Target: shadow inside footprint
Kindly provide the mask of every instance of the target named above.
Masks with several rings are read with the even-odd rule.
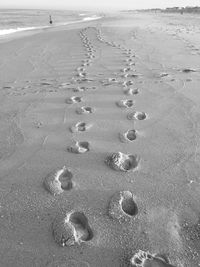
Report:
[[[136,170],[138,167],[139,162],[139,158],[135,155],[129,155],[119,152],[115,153],[114,152],[111,156],[107,157],[106,161],[107,165],[113,169],[118,171],[122,171],[127,172],[132,170]]]
[[[64,190],[71,190],[73,188],[73,184],[72,180],[73,176],[71,172],[71,170],[70,172],[67,168],[59,178],[59,180],[61,184],[61,188]]]
[[[84,110],[88,113],[92,113],[92,108],[90,107],[84,107]]]
[[[144,112],[136,112],[135,117],[137,118],[135,119],[142,120],[146,119],[147,116],[146,115]]]
[[[168,73],[161,73],[159,76],[160,78],[165,77],[169,75]]]
[[[85,88],[81,87],[76,87],[78,88],[74,88],[73,91],[74,92],[81,92],[85,91]]]
[[[48,86],[53,85],[51,83],[47,82],[41,82],[41,85],[44,86]]]
[[[90,150],[90,146],[89,142],[84,141],[82,142],[76,142],[75,145],[73,145],[69,147],[68,146],[68,151],[74,153],[81,154],[89,151]]]
[[[144,120],[148,117],[147,116],[145,112],[134,112],[127,114],[127,119],[132,120],[136,119],[137,120]]]
[[[129,130],[126,134],[127,139],[130,141],[134,141],[136,138],[136,131],[134,130]]]
[[[83,142],[79,142],[78,144],[80,148],[80,150],[86,152],[90,150],[90,146],[89,142],[85,142],[87,141]]]
[[[131,108],[134,104],[133,100],[129,100],[131,99],[127,100],[121,100],[116,103],[117,105],[118,106],[124,108],[124,107],[127,108]]]
[[[123,92],[127,95],[135,95],[139,93],[139,90],[138,89],[134,89],[130,88],[126,90]]]
[[[73,176],[72,172],[64,166],[62,169],[59,169],[50,173],[45,179],[44,181],[44,185],[47,190],[54,195],[58,195],[64,192],[65,191],[71,190],[73,188],[73,184],[72,180]]]
[[[133,216],[137,214],[138,213],[138,209],[136,203],[134,202],[132,194],[131,194],[126,197],[124,197],[121,203],[122,209],[124,212],[125,213],[130,216]]]
[[[86,242],[92,239],[93,237],[93,233],[88,223],[88,219],[87,218],[84,214],[83,212],[75,212],[71,214],[69,218],[69,222],[73,225],[75,229],[75,233],[77,240],[84,241]]]
[[[138,209],[137,205],[135,201],[135,197],[133,195],[130,191],[118,191],[120,192],[116,192],[112,197],[109,204],[109,215],[114,219],[116,219],[120,221],[120,222],[124,221],[128,221],[138,214]]]
[[[78,108],[76,111],[77,114],[86,114],[93,113],[93,108],[89,107],[80,107],[82,108]]]
[[[136,134],[136,130],[128,130],[128,131],[122,134],[120,132],[119,137],[121,141],[121,142],[125,142],[129,141],[131,142],[135,140],[136,140],[137,136]]]
[[[108,82],[115,82],[113,83],[117,82],[117,79],[116,78],[108,78]]]
[[[71,132],[83,132],[89,129],[92,125],[91,124],[87,124],[84,122],[79,122],[74,126],[73,126],[70,128]]]
[[[133,81],[125,81],[124,83],[123,81],[123,86],[126,87],[130,86],[134,84]]]
[[[78,103],[82,101],[81,97],[74,96],[72,97],[68,98],[64,101],[68,104]]]
[[[77,130],[80,131],[85,131],[86,129],[86,123],[82,122],[78,124],[77,125]]]
[[[59,245],[63,247],[66,246],[72,246],[76,244],[81,244],[82,242],[86,242],[90,241],[93,237],[93,232],[88,222],[88,220],[84,213],[79,211],[72,211],[74,212],[69,212],[65,214],[58,215],[55,219],[52,225],[53,235],[55,240]]]
[[[188,68],[186,68],[181,71],[184,73],[196,72],[196,70]]]

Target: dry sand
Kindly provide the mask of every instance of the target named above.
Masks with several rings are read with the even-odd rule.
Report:
[[[190,15],[128,14],[118,14],[101,20],[57,28],[1,41],[0,46],[0,174],[0,225],[1,245],[0,266],[12,267],[53,266],[99,267],[132,266],[159,267],[163,266],[190,267],[200,266],[200,223],[199,219],[200,209],[200,149],[199,145],[200,129],[200,48],[199,17]]]

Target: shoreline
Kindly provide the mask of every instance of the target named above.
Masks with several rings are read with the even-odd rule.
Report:
[[[43,32],[50,31],[65,30],[61,28],[63,28],[67,27],[67,30],[72,24],[72,26],[77,24],[78,25],[83,23],[84,24],[89,23],[94,21],[98,21],[104,19],[105,19],[105,17],[101,17],[101,18],[83,21],[78,21],[70,22],[65,24],[53,26],[45,26],[40,28],[36,28],[34,29],[21,31],[1,36],[0,34],[0,43],[4,43],[8,41],[11,41],[16,39],[25,37],[33,35],[42,33]]]

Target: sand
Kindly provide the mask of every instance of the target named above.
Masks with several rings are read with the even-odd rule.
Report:
[[[199,82],[200,78],[200,48],[199,17],[188,15],[120,13],[108,16],[98,21],[93,21],[21,35],[1,41],[0,46],[0,217],[1,252],[0,266],[14,267],[49,266],[92,267],[139,266],[158,267],[162,266],[195,267],[200,265],[200,219],[200,180],[199,176],[200,98]]]

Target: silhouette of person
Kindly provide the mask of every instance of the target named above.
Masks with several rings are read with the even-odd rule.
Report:
[[[52,24],[53,23],[51,15],[49,15],[49,23]]]

